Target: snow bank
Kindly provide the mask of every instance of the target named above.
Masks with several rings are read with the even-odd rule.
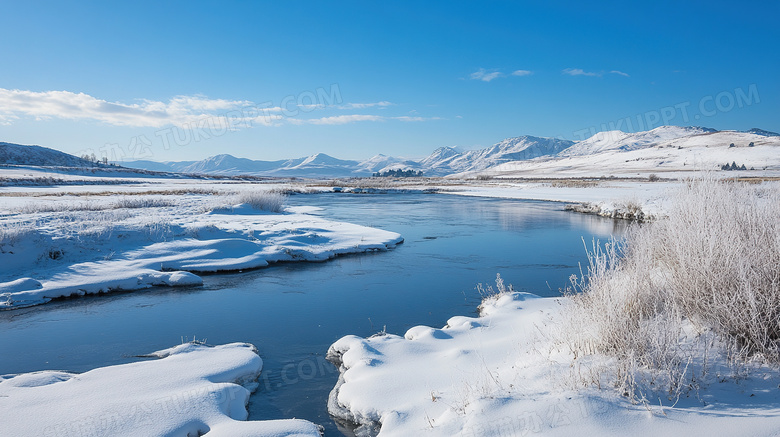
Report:
[[[46,303],[53,298],[142,289],[160,285],[173,286],[189,286],[202,284],[202,279],[193,273],[231,271],[258,268],[278,261],[323,261],[342,254],[388,250],[404,240],[399,234],[347,223],[336,222],[312,215],[296,212],[281,214],[261,212],[240,205],[228,210],[194,214],[183,214],[172,208],[168,215],[162,215],[153,231],[166,241],[149,244],[149,238],[138,235],[150,230],[138,231],[139,226],[132,217],[119,224],[113,224],[97,238],[67,238],[60,229],[46,229],[46,220],[40,232],[26,239],[0,244],[0,282],[0,305],[0,309],[10,309]],[[68,222],[64,228],[69,231],[75,226]],[[30,278],[17,278],[21,273]],[[97,257],[103,251],[109,254]]]
[[[160,359],[99,368],[80,374],[52,371],[0,376],[0,409],[4,412],[0,427],[0,434],[11,436],[83,436],[128,435],[151,436],[175,435],[254,436],[320,436],[319,426],[302,420],[247,421],[246,405],[250,394],[257,386],[256,380],[262,368],[262,361],[251,344],[235,343],[213,347],[195,344],[186,344],[150,355]]]
[[[573,204],[567,209],[579,212],[588,213],[617,218],[634,218],[639,210],[644,219],[659,217],[666,213],[668,193],[679,186],[682,182],[641,182],[625,181],[615,182],[599,181],[590,186],[569,186],[538,182],[515,182],[481,183],[477,182],[472,185],[461,187],[449,187],[445,193],[457,195],[497,198],[549,201]]]
[[[683,399],[675,408],[649,408],[631,403],[611,389],[573,388],[577,379],[585,376],[573,374],[571,355],[545,333],[554,329],[566,299],[540,298],[524,293],[499,295],[483,306],[482,317],[452,317],[443,329],[420,326],[408,330],[404,337],[385,335],[363,338],[348,335],[330,346],[328,358],[340,367],[341,375],[330,396],[329,412],[343,420],[361,424],[356,435],[397,436],[421,435],[432,436],[497,436],[537,434],[559,436],[579,435],[606,436],[641,435],[775,435],[780,425],[780,394],[777,375],[756,375],[738,383],[725,382],[703,389],[698,398]]]

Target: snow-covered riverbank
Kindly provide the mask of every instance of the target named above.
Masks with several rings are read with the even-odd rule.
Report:
[[[780,307],[777,273],[780,265],[780,229],[777,222],[780,193],[777,186],[749,185],[704,178],[687,183],[672,199],[668,217],[631,229],[621,243],[595,244],[583,277],[573,276],[571,291],[561,298],[540,298],[505,287],[500,277],[496,279],[497,294],[486,299],[480,307],[480,318],[452,317],[442,329],[420,326],[409,329],[403,337],[385,334],[364,338],[345,336],[331,346],[327,357],[340,367],[341,376],[330,397],[329,411],[342,419],[360,424],[366,435],[500,436],[539,433],[550,435],[734,435],[771,436],[780,428],[780,385],[777,312]]]
[[[409,329],[403,337],[388,334],[365,338],[347,336],[334,343],[328,357],[341,367],[341,378],[331,394],[329,410],[337,417],[360,424],[364,434],[381,436],[498,436],[535,435],[568,436],[573,434],[590,436],[659,435],[737,435],[770,436],[780,427],[780,377],[772,371],[754,373],[742,380],[703,381],[701,391],[684,397],[673,407],[636,405],[610,388],[582,387],[578,379],[592,377],[578,373],[587,369],[572,366],[572,353],[552,339],[567,298],[541,298],[525,293],[508,293],[488,301],[482,308],[481,317],[452,317],[442,329],[420,326]],[[715,368],[718,357],[711,357]]]
[[[8,208],[0,223],[0,308],[9,309],[45,303],[54,298],[70,296],[142,289],[158,285],[189,286],[203,283],[196,273],[202,273],[251,269],[282,261],[323,261],[338,255],[390,249],[404,239],[397,233],[346,223],[330,221],[312,214],[308,208],[289,208],[279,213],[260,210],[247,203],[233,204],[242,197],[215,195],[137,195],[133,196],[94,196],[65,199],[37,197],[34,203],[22,203],[16,198],[18,206]]]
[[[248,414],[246,408],[250,393],[256,389],[263,362],[252,344],[236,343],[213,347],[192,343],[182,345],[150,354],[152,360],[99,368],[80,374],[57,371],[48,371],[0,376],[0,407],[5,413],[0,425],[0,434],[10,436],[76,436],[137,435],[141,436],[186,435],[242,436],[289,437],[320,436],[320,428],[313,423],[301,420],[246,421]]]

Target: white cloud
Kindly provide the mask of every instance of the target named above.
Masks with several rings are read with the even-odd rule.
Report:
[[[470,74],[470,78],[474,80],[479,80],[489,82],[499,77],[503,77],[503,73],[496,71],[488,71],[482,68],[475,72]]]
[[[311,124],[316,125],[340,125],[366,121],[376,122],[379,121],[389,121],[393,120],[405,122],[418,122],[442,119],[438,117],[397,116],[383,116],[359,114],[354,114],[350,115],[344,115],[307,119],[291,118],[286,120],[290,123],[297,125]]]
[[[321,109],[349,109],[386,108],[394,104],[387,101],[367,103],[351,103],[339,106],[312,105],[284,108],[267,103],[259,105],[251,101],[239,100],[209,99],[203,96],[176,96],[167,101],[140,100],[136,103],[109,102],[86,94],[66,91],[52,91],[38,92],[23,90],[12,90],[0,88],[0,124],[9,124],[25,116],[41,120],[56,118],[72,120],[94,120],[115,126],[152,127],[174,126],[186,128],[206,123],[233,128],[238,126],[249,127],[255,125],[277,126],[285,122],[292,124],[337,125],[368,121],[374,122],[391,120],[404,121],[422,121],[436,119],[413,116],[385,116],[365,114],[340,115],[306,119],[294,118],[300,108],[305,112]]]
[[[528,70],[516,70],[511,73],[512,76],[528,76],[533,74],[533,72]]]
[[[367,108],[378,107],[382,108],[394,105],[393,103],[386,101],[379,101],[381,102],[365,103],[348,103],[339,107],[341,109],[363,109]]]
[[[356,114],[346,115],[333,116],[310,119],[303,119],[291,118],[287,120],[291,123],[294,124],[336,125],[346,124],[363,121],[380,121],[384,120],[384,117],[374,115]]]
[[[562,73],[567,75],[574,76],[599,76],[603,75],[601,73],[591,72],[587,72],[581,69],[577,68],[569,68],[562,70]]]
[[[234,110],[255,105],[250,101],[211,99],[201,96],[178,96],[171,98],[168,102],[144,100],[131,104],[102,100],[84,93],[75,93],[67,91],[51,91],[37,92],[25,90],[12,90],[0,88],[0,120],[8,121],[17,119],[21,116],[30,116],[41,119],[61,118],[75,120],[97,120],[114,126],[157,127],[171,124],[179,126],[212,116],[219,112]]]
[[[624,72],[616,70],[613,70],[609,73],[620,75],[626,77],[630,77],[630,75]]]

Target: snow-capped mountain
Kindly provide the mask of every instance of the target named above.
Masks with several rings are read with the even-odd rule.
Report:
[[[418,162],[411,160],[407,160],[400,158],[388,156],[382,154],[378,154],[373,157],[359,163],[358,166],[358,170],[369,173],[373,173],[385,171],[392,169],[417,169],[421,166]]]
[[[271,161],[255,160],[237,157],[227,154],[216,155],[200,161],[174,162],[130,161],[121,164],[130,167],[158,171],[170,171],[193,174],[234,175],[256,175],[290,177],[333,177],[370,176],[371,171],[361,167],[361,163],[357,161],[338,159],[323,153],[320,153],[306,157],[292,159]]]
[[[216,155],[200,161],[163,162],[139,161],[120,163],[125,166],[138,169],[192,174],[239,175],[322,178],[363,177],[392,170],[421,170],[425,176],[463,176],[485,173],[493,175],[542,177],[569,175],[640,174],[651,172],[702,169],[716,170],[723,164],[734,163],[751,168],[780,168],[780,134],[756,128],[745,131],[721,131],[700,127],[663,126],[644,132],[629,133],[618,131],[600,132],[585,140],[577,142],[560,139],[525,136],[509,138],[484,149],[464,151],[453,147],[440,147],[422,160],[411,160],[379,154],[363,161],[338,159],[323,153],[293,159],[266,161],[241,158],[226,154]],[[93,163],[62,152],[43,147],[0,143],[0,164],[76,167],[92,167]]]
[[[461,152],[454,148],[447,147],[439,148],[420,162],[422,169],[426,175],[444,175],[463,172],[480,171],[503,163],[515,161],[522,161],[544,156],[554,155],[574,145],[573,141],[551,138],[542,138],[530,136],[522,136],[504,140],[488,148]]]
[[[145,161],[126,162],[122,164],[131,167],[159,171],[165,170],[178,172],[200,174],[237,175],[241,174],[286,177],[364,177],[390,170],[413,170],[420,171],[429,176],[441,176],[459,172],[483,170],[505,162],[531,159],[536,157],[553,155],[571,146],[573,141],[550,138],[541,138],[529,136],[506,139],[488,148],[468,151],[464,151],[451,147],[441,147],[425,158],[419,161],[379,154],[363,161],[343,160],[321,153],[306,157],[294,159],[273,161],[264,161],[239,158],[226,154],[214,156],[200,161],[181,163],[174,162],[156,163]]]
[[[591,155],[611,150],[631,151],[653,146],[668,141],[684,137],[716,132],[714,129],[694,127],[662,126],[648,131],[633,133],[626,133],[618,130],[600,132],[585,140],[578,142],[560,153],[561,156],[578,156]]]
[[[481,173],[498,174],[504,172],[519,175],[527,168],[546,177],[562,171],[616,173],[628,171],[661,171],[674,167],[679,170],[698,167],[715,169],[719,165],[729,162],[745,163],[748,167],[765,166],[762,162],[773,162],[775,154],[780,158],[779,149],[762,147],[780,143],[780,135],[755,128],[745,132],[716,130],[703,127],[662,126],[645,132],[628,133],[620,131],[600,132],[585,140],[577,142],[561,139],[524,136],[509,138],[484,149],[464,151],[454,147],[440,147],[423,159],[417,161],[382,155],[378,155],[363,161],[340,160],[324,154],[318,154],[303,158],[275,161],[257,161],[221,155],[192,163],[165,163],[170,171],[230,175],[244,174],[291,177],[362,177],[391,170],[409,170],[422,171],[427,176],[470,175]],[[152,169],[142,162],[125,164],[160,171],[159,164]]]
[[[747,132],[731,131],[719,131],[703,128],[682,128],[669,126],[638,133],[603,132],[578,143],[554,156],[526,161],[515,161],[492,167],[484,172],[496,177],[596,177],[614,175],[637,177],[645,177],[653,173],[661,175],[668,172],[717,171],[725,164],[734,163],[749,170],[780,170],[780,137],[766,131],[752,130]]]
[[[256,161],[244,158],[238,158],[228,154],[221,154],[199,161],[193,162],[186,166],[180,167],[178,171],[186,173],[205,174],[219,174],[223,175],[240,174],[248,174],[271,170],[278,167],[281,162]]]

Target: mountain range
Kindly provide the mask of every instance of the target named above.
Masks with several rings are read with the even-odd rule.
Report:
[[[200,161],[161,162],[149,161],[136,161],[122,162],[124,166],[146,170],[219,175],[236,175],[240,174],[285,177],[363,177],[390,170],[409,169],[422,171],[427,176],[442,176],[457,173],[483,170],[503,163],[556,154],[572,146],[574,142],[562,139],[522,136],[504,140],[488,148],[478,150],[462,151],[452,147],[441,147],[425,158],[418,161],[379,154],[363,161],[343,160],[321,153],[302,158],[272,161],[252,160],[225,154],[213,156]]]
[[[420,171],[426,176],[468,175],[483,174],[514,176],[527,174],[535,176],[570,172],[581,174],[610,168],[614,171],[677,171],[694,166],[708,168],[731,162],[765,168],[780,165],[780,134],[758,129],[746,131],[721,131],[700,127],[663,126],[644,132],[628,133],[620,131],[599,132],[587,139],[576,142],[562,139],[525,136],[509,138],[483,149],[463,151],[453,147],[440,147],[420,161],[388,156],[380,154],[364,161],[344,160],[321,153],[301,158],[271,161],[254,160],[223,154],[196,161],[159,162],[151,161],[133,161],[120,163],[125,167],[154,171],[227,176],[240,175],[321,178],[346,177],[363,177],[390,170],[409,169]],[[0,142],[0,164],[76,167],[95,166],[91,162],[56,150],[38,146],[24,146]]]
[[[644,150],[683,139],[710,141],[713,147],[727,147],[734,141],[741,143],[774,143],[780,140],[779,134],[759,129],[752,129],[744,132],[724,131],[701,127],[662,126],[648,131],[632,133],[617,131],[599,132],[587,139],[577,142],[562,139],[525,136],[509,138],[483,149],[463,151],[454,147],[440,147],[421,160],[413,160],[382,155],[378,155],[363,161],[341,160],[322,153],[302,158],[274,161],[261,161],[235,157],[231,155],[217,155],[201,161],[166,162],[138,161],[122,163],[126,166],[150,170],[219,175],[236,175],[241,174],[288,177],[362,177],[391,170],[410,170],[422,171],[425,176],[444,176],[456,174],[474,174],[519,163],[533,163],[559,159],[575,160],[580,157]]]

